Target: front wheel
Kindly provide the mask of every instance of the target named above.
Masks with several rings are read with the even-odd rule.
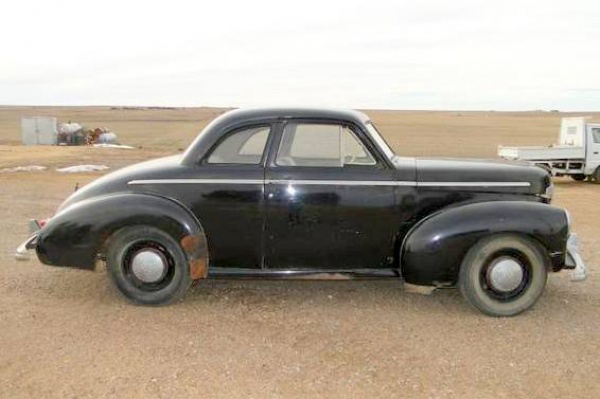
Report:
[[[586,179],[586,175],[584,174],[573,174],[575,175],[570,175],[570,176],[573,180],[578,181],[580,182],[585,180]]]
[[[117,231],[110,239],[107,250],[107,265],[108,273],[118,289],[123,295],[134,303],[146,305],[161,305],[170,303],[182,297],[191,284],[191,279],[187,257],[178,243],[172,237],[161,230],[150,226],[132,226]]]
[[[462,263],[459,275],[459,289],[466,300],[473,306],[488,315],[499,317],[514,316],[532,307],[543,293],[547,279],[547,268],[545,255],[537,243],[528,238],[515,235],[498,235],[481,240],[469,250]]]

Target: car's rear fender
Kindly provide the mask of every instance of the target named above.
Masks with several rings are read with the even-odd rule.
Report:
[[[405,237],[400,249],[400,269],[405,282],[422,285],[452,285],[456,283],[461,262],[470,247],[482,238],[493,234],[514,233],[530,237],[538,242],[547,252],[553,270],[559,270],[564,265],[569,226],[568,218],[564,210],[546,204],[520,201],[492,201],[488,202],[467,204],[438,211],[415,224]]]
[[[185,206],[173,200],[155,195],[124,193],[115,193],[108,195],[89,199],[78,202],[62,210],[52,218],[47,223],[39,232],[36,248],[37,256],[44,264],[90,269],[94,268],[97,255],[103,252],[105,244],[112,234],[122,228],[134,225],[150,225],[165,231],[181,244],[188,256],[192,278],[199,278],[205,276],[208,263],[208,250],[204,231],[199,221]]]

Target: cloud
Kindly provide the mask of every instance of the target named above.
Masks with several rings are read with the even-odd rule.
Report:
[[[588,0],[565,2],[529,0],[495,2],[426,0],[418,2],[346,1],[289,3],[272,1],[234,2],[190,2],[178,0],[157,4],[131,0],[97,2],[24,0],[5,4],[0,21],[0,41],[3,49],[0,62],[0,104],[76,104],[261,106],[302,104],[367,108],[486,109],[599,109],[600,92],[588,88],[600,87],[600,56],[595,49],[600,47],[600,2]]]

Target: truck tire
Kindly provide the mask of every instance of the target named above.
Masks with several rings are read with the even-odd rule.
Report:
[[[138,225],[120,229],[109,238],[106,263],[109,275],[119,291],[128,299],[136,304],[147,305],[163,305],[171,303],[183,297],[192,282],[186,255],[176,240],[166,233],[152,226]]]
[[[469,250],[462,263],[459,275],[459,288],[464,298],[473,306],[487,315],[498,317],[514,316],[532,307],[542,294],[546,285],[547,275],[547,259],[539,244],[527,237],[509,234],[503,234],[489,237],[481,240]]]
[[[585,180],[586,179],[586,175],[584,174],[573,174],[575,175],[570,175],[571,178],[576,181],[580,182]]]
[[[597,167],[597,168],[594,172],[592,176],[593,178],[594,183],[599,184],[600,184],[600,167]]]

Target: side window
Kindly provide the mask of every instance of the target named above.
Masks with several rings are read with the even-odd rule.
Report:
[[[230,134],[212,151],[207,160],[208,164],[259,164],[262,158],[270,131],[268,126],[255,127],[242,129]]]
[[[600,144],[600,128],[592,128],[592,132],[593,138],[594,143],[599,144]]]
[[[344,159],[344,165],[375,165],[376,161],[360,140],[350,128],[344,126],[342,133],[342,144]]]
[[[333,124],[296,124],[290,123],[285,126],[276,161],[277,165],[288,166],[335,167],[342,167],[346,165],[375,165],[376,161],[351,129],[345,125]]]

